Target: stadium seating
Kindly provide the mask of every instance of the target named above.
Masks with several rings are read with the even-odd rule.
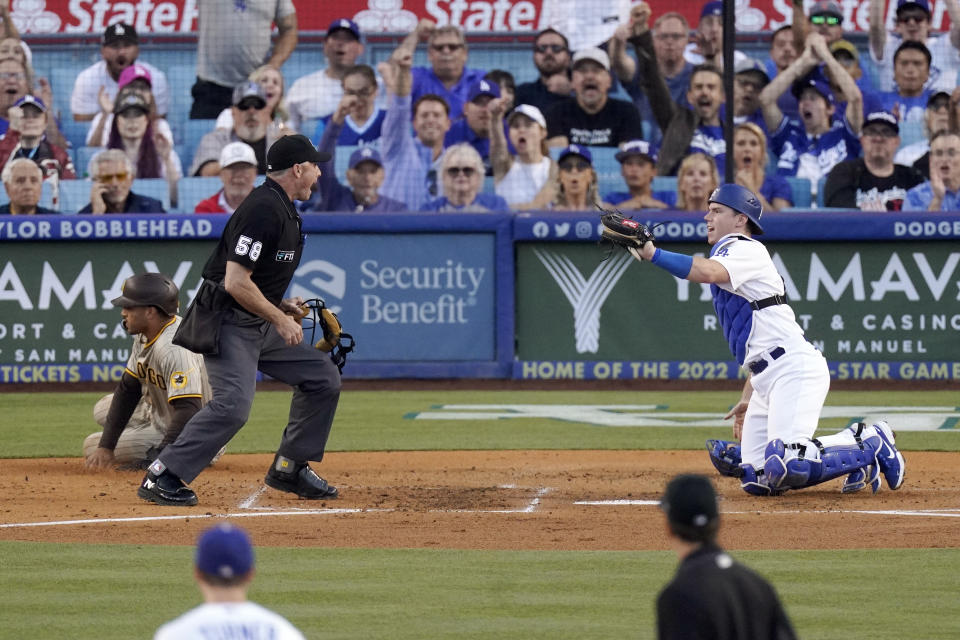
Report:
[[[791,208],[800,209],[809,209],[812,201],[811,184],[809,180],[802,178],[788,177],[787,181],[791,188],[793,204]]]
[[[85,206],[90,202],[90,193],[92,182],[90,179],[78,179],[74,180],[65,180],[60,182],[60,200],[61,204],[60,209],[62,213],[69,214],[75,213]]]
[[[134,180],[131,190],[137,194],[157,199],[161,201],[165,211],[171,211],[170,191],[168,183],[165,179],[159,178],[139,178]]]
[[[213,177],[185,177],[179,180],[178,185],[178,204],[176,208],[176,212],[189,213],[193,213],[197,204],[198,203],[216,193],[222,188],[222,183],[219,177],[215,176]]]
[[[65,44],[54,40],[31,42],[35,75],[50,78],[54,93],[53,108],[59,119],[60,127],[72,147],[78,176],[86,176],[89,159],[95,149],[86,148],[84,143],[89,122],[73,122],[69,107],[73,85],[80,71],[100,59],[98,44],[91,42]],[[175,148],[185,169],[189,168],[197,144],[202,136],[214,128],[213,120],[193,121],[188,116],[192,100],[190,90],[195,80],[196,50],[191,43],[156,39],[141,44],[141,56],[143,60],[165,70],[170,88],[170,111],[167,116],[174,134]],[[495,40],[471,39],[468,65],[473,68],[502,69],[511,73],[518,84],[536,79],[537,71],[533,65],[529,42],[520,36]],[[306,38],[301,42],[283,67],[286,87],[290,87],[295,80],[323,66],[322,40]],[[592,151],[601,194],[624,190],[619,165],[613,157],[615,150],[593,147]],[[400,38],[387,36],[366,43],[366,48],[358,62],[373,65],[389,56]],[[64,182],[60,208],[69,209],[75,201],[82,207],[89,199],[89,183],[71,187]],[[876,88],[877,76],[875,66],[867,53],[865,38],[851,38],[862,52],[860,61],[865,73],[864,82],[867,88]],[[802,181],[790,180],[795,208],[802,209],[811,205],[810,190]],[[748,54],[762,60],[768,55],[766,41],[762,38],[747,39],[737,45]],[[924,137],[922,124],[909,123],[901,126],[902,145],[906,146]],[[354,147],[340,147],[337,151],[336,174],[341,181],[345,181],[346,166]],[[416,65],[427,65],[426,47],[419,46],[413,59]],[[313,137],[317,122],[313,118],[301,124],[302,133]],[[675,183],[665,187],[655,181],[654,190],[675,190]],[[188,194],[201,187],[184,185],[183,192]],[[621,88],[617,88],[614,97],[626,97]],[[648,135],[648,126],[645,122],[644,134]]]
[[[75,168],[78,177],[90,177],[89,164],[91,159],[97,153],[104,150],[104,147],[82,146],[74,148],[75,160]]]

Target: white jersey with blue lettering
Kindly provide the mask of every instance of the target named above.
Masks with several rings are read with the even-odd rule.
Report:
[[[253,640],[304,640],[303,634],[284,618],[260,605],[248,602],[206,603],[193,609],[176,619],[161,626],[154,635],[154,640],[230,640],[234,639]]]
[[[719,262],[728,272],[731,281],[716,285],[720,288],[742,297],[751,302],[762,300],[775,295],[785,295],[784,283],[774,264],[766,247],[758,241],[739,234],[728,234],[720,239],[713,248],[710,259]],[[747,338],[745,364],[755,360],[768,350],[779,346],[789,350],[791,346],[797,348],[809,346],[789,304],[778,304],[753,312],[752,330]]]

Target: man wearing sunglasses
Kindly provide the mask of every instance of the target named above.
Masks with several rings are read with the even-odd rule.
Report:
[[[412,72],[413,83],[411,97],[415,104],[421,96],[428,94],[438,95],[446,101],[450,109],[449,117],[454,121],[461,117],[464,104],[473,85],[484,77],[485,70],[467,68],[468,48],[462,31],[457,26],[447,25],[438,28],[430,19],[422,19],[415,30],[406,36],[392,56],[395,60],[406,54],[412,55],[421,39],[426,38],[429,67],[413,67]]]
[[[84,214],[149,213],[165,213],[161,201],[134,193],[131,189],[135,175],[135,168],[124,151],[117,149],[109,149],[100,152],[93,157],[90,163],[92,178],[90,202],[77,213]]]
[[[273,128],[269,127],[272,117],[263,90],[257,82],[245,81],[234,88],[232,112],[233,120],[233,129],[222,129],[218,128],[202,137],[194,154],[194,159],[186,175],[195,176],[219,176],[221,167],[219,161],[221,151],[229,142],[243,141],[254,149],[257,161],[257,173],[261,175],[266,174],[266,151],[277,138]]]
[[[533,62],[539,73],[537,80],[517,85],[514,104],[528,104],[536,107],[544,113],[549,107],[571,95],[570,72],[570,51],[567,39],[563,34],[551,27],[539,32],[533,44]]]
[[[960,3],[956,0],[942,0],[949,14],[951,26],[949,33],[931,34],[931,13],[929,0],[896,0],[894,29],[890,33],[886,28],[884,8],[887,4],[885,0],[870,0],[869,20],[870,24],[869,39],[871,56],[876,67],[880,91],[895,91],[894,63],[892,52],[896,51],[903,42],[917,42],[925,45],[931,54],[929,77],[924,89],[951,91],[956,87],[960,61]]]
[[[509,204],[500,196],[481,192],[483,184],[485,168],[479,153],[468,143],[459,143],[448,148],[444,153],[441,164],[441,177],[443,188],[443,196],[427,203],[422,210],[432,212],[467,213],[494,212],[510,212]]]

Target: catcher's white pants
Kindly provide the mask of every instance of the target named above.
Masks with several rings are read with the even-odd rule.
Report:
[[[777,360],[767,360],[772,363],[761,374],[752,376],[751,381],[754,390],[745,415],[741,439],[741,450],[742,462],[750,464],[760,470],[764,465],[766,444],[772,439],[779,438],[786,443],[813,438],[829,388],[830,377],[826,359],[807,342],[800,346],[787,347],[786,353]]]
[[[125,464],[144,459],[149,448],[159,445],[163,439],[163,433],[156,428],[151,420],[150,405],[142,397],[130,419],[120,436],[114,451],[115,461],[119,464]],[[93,414],[95,420],[102,428],[105,424],[107,415],[113,398],[113,394],[108,394],[99,400],[94,407]],[[98,446],[102,435],[101,431],[90,435],[84,440],[83,447],[84,457],[88,458]]]

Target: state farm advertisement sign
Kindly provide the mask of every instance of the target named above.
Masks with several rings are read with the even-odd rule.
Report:
[[[298,15],[299,28],[304,31],[324,31],[334,19],[346,17],[354,19],[365,33],[404,32],[412,30],[420,18],[430,18],[440,25],[454,24],[470,32],[531,32],[549,26],[550,22],[568,20],[570,12],[582,12],[585,0],[340,0],[336,2],[321,0],[294,0]],[[99,34],[110,24],[121,21],[133,24],[140,33],[180,33],[196,31],[198,0],[139,0],[127,2],[104,0],[11,0],[12,18],[24,36],[56,33],[81,34]],[[737,28],[741,32],[773,30],[792,21],[791,0],[735,0]],[[655,17],[668,11],[680,11],[694,26],[698,21],[702,0],[649,0]],[[839,0],[845,14],[845,25],[848,30],[866,31],[870,0]],[[944,29],[949,25],[945,0],[932,0],[934,29]],[[605,15],[611,11],[627,12],[631,0],[595,0],[595,7]],[[232,10],[244,11],[247,0],[234,0]],[[808,8],[814,0],[804,0]],[[889,0],[890,10],[897,4]]]

